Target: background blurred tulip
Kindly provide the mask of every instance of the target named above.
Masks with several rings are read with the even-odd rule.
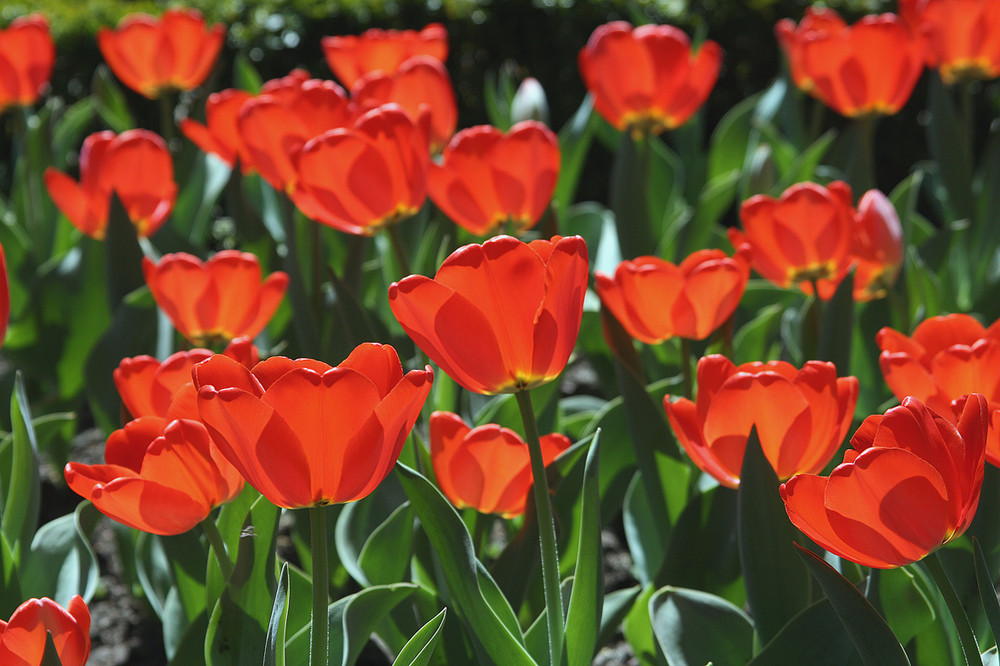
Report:
[[[246,146],[240,134],[237,119],[243,103],[252,98],[252,94],[235,88],[209,94],[205,107],[206,125],[189,118],[182,120],[179,126],[183,133],[203,152],[215,155],[226,163],[230,168],[234,167],[238,158],[244,174],[251,170],[251,164],[248,158]]]
[[[262,331],[283,299],[288,283],[288,275],[277,270],[262,281],[261,266],[255,255],[234,250],[226,250],[215,254],[205,262],[187,253],[165,254],[157,263],[145,256],[142,266],[145,279],[157,303],[180,333],[196,344],[204,346],[220,340],[227,342],[241,336],[254,337]]]
[[[47,20],[41,14],[33,14],[13,20],[6,29],[0,30],[0,113],[9,106],[24,106],[34,104],[50,80],[55,58],[55,47],[50,34]]]
[[[430,453],[435,475],[442,491],[457,508],[473,508],[482,513],[499,514],[506,518],[517,517],[524,513],[527,498],[531,490],[532,480],[528,448],[523,439],[513,431],[495,424],[487,424],[471,429],[457,414],[437,411],[432,414],[430,420]],[[548,466],[559,454],[571,445],[569,438],[559,433],[553,433],[540,438],[544,464]]]
[[[786,56],[793,82],[803,91],[810,92],[814,89],[815,83],[805,65],[803,50],[806,40],[814,38],[817,33],[836,33],[846,28],[846,24],[836,11],[823,7],[810,6],[806,8],[804,16],[799,24],[788,18],[780,20],[775,26],[775,35]]]
[[[82,232],[99,240],[104,238],[110,210],[111,194],[117,195],[140,237],[154,234],[170,214],[177,196],[172,159],[163,138],[152,132],[136,128],[119,134],[109,131],[92,134],[85,139],[80,155],[80,183],[55,168],[49,166],[44,173],[44,180],[50,196],[62,213]]]
[[[200,422],[191,420],[168,420],[157,417],[139,417],[111,434],[105,447],[105,464],[89,465],[73,462],[66,465],[64,472],[67,484],[75,492],[92,501],[101,512],[118,522],[142,531],[163,535],[179,534],[190,530],[207,518],[213,508],[234,498],[243,489],[243,479],[212,443],[208,432]]]
[[[682,398],[672,403],[668,394],[663,400],[670,424],[680,443],[697,466],[727,487],[738,487],[744,453],[751,428],[755,427],[764,453],[779,479],[787,479],[797,473],[820,471],[836,452],[850,427],[859,388],[856,377],[838,377],[833,363],[808,360],[800,371],[787,362],[749,363],[737,366],[724,356],[713,355],[700,358],[697,369],[697,401]]]
[[[879,190],[870,190],[862,196],[854,213],[854,228],[852,238],[851,256],[854,264],[854,300],[863,301],[884,297],[895,282],[903,263],[903,235],[901,223],[895,208],[886,196]]]
[[[99,48],[108,65],[122,83],[148,98],[155,98],[168,89],[186,91],[201,85],[213,67],[225,37],[225,27],[221,24],[207,26],[201,13],[196,10],[179,8],[166,10],[160,18],[140,13],[126,15],[114,30],[106,27],[98,30],[97,37]]]
[[[359,79],[370,72],[380,71],[390,76],[407,60],[415,56],[428,56],[443,63],[448,53],[447,31],[442,24],[433,23],[420,30],[392,30],[370,29],[358,36],[329,36],[322,39],[321,45],[328,65],[344,85],[350,87]]]
[[[926,60],[928,65],[938,69],[945,83],[981,79],[993,79],[1000,75],[1000,4],[993,0],[899,0],[899,13],[914,32],[922,37],[926,45]]]
[[[87,605],[79,595],[73,595],[65,609],[50,598],[30,599],[19,606],[7,622],[0,620],[0,663],[11,666],[38,666],[42,663],[46,641],[46,632],[51,632],[52,640],[62,666],[84,666],[88,660],[91,645],[90,634],[91,616]]]
[[[899,567],[918,560],[965,532],[977,511],[984,474],[984,454],[988,412],[985,398],[972,394],[955,424],[926,408],[917,398],[907,397],[900,406],[867,418],[851,440],[853,448],[845,453],[844,461],[827,478],[805,473],[794,477],[780,487],[789,519],[810,538],[829,552],[864,566],[879,568]]]
[[[490,394],[521,391],[550,381],[561,373],[575,345],[580,325],[587,283],[588,263],[587,247],[581,237],[558,237],[526,243],[509,236],[498,236],[481,244],[465,245],[446,259],[433,279],[415,274],[389,286],[389,301],[393,313],[406,332],[431,359],[464,388],[477,393]]]
[[[471,127],[458,133],[443,151],[441,164],[431,163],[428,178],[428,192],[433,201],[452,221],[474,234],[484,236],[506,228],[518,233],[534,226],[547,208],[557,181],[560,163],[559,141],[553,132],[537,121],[525,121],[514,125],[507,134],[489,125]]]
[[[955,422],[959,416],[962,396],[972,393],[982,394],[989,404],[990,424],[986,455],[990,463],[1000,466],[1000,319],[987,328],[967,314],[953,314],[928,318],[918,325],[910,337],[886,326],[877,333],[876,342],[882,351],[879,360],[883,375],[890,388],[900,400],[909,395],[918,399],[938,414]]]
[[[646,25],[635,28],[622,20],[599,26],[579,54],[578,66],[586,87],[594,99],[594,108],[610,123],[620,130],[629,130],[635,133],[657,133],[680,126],[704,103],[716,82],[722,59],[722,49],[712,40],[704,40],[693,54],[689,38],[680,30],[670,25]]]
[[[825,187],[814,183],[800,183],[786,189],[778,199],[763,195],[756,195],[744,201],[740,208],[742,231],[731,227],[728,233],[734,248],[746,244],[750,245],[752,266],[760,275],[782,287],[798,286],[807,293],[812,293],[812,281],[817,284],[820,298],[829,299],[848,270],[853,224],[852,196],[850,187],[842,181],[835,181]]]
[[[706,338],[733,314],[744,292],[750,273],[749,247],[744,245],[731,258],[720,250],[699,250],[688,257],[678,266],[657,257],[641,257],[620,263],[613,277],[600,272],[595,273],[595,286],[599,297],[631,336],[648,344],[655,344],[674,336],[699,340]]]
[[[429,393],[433,376],[432,369],[414,370],[404,375],[394,348],[367,342],[359,346],[336,368],[316,360],[273,357],[248,370],[235,360],[219,354],[196,366],[193,372],[201,417],[224,455],[256,489],[276,505],[286,508],[315,507],[358,500],[370,494],[392,469]]]

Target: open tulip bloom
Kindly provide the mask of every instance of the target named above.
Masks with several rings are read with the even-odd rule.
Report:
[[[36,598],[27,600],[16,609],[7,622],[0,620],[0,662],[7,666],[36,666],[42,663],[46,642],[46,632],[50,632],[55,649],[62,666],[86,666],[91,646],[90,634],[91,614],[86,604],[80,595],[74,595],[65,608],[49,598]]]
[[[55,47],[49,31],[48,22],[42,15],[35,14],[15,19],[6,29],[0,30],[0,113],[9,106],[24,106],[34,104],[48,83],[50,78],[55,59]]]
[[[482,513],[499,514],[507,519],[523,515],[532,482],[528,446],[515,431],[493,424],[485,424],[472,429],[456,413],[435,411],[431,416],[429,428],[431,459],[435,475],[443,493],[458,508],[473,508]],[[546,466],[571,445],[569,438],[559,432],[540,437],[543,461]]]
[[[735,488],[739,483],[744,454],[751,428],[755,427],[765,456],[781,480],[802,472],[819,472],[836,452],[847,433],[858,396],[858,380],[853,377],[838,377],[832,362],[808,361],[799,371],[787,362],[750,363],[737,366],[724,356],[712,355],[699,359],[697,370],[697,394],[695,402],[684,397],[672,403],[668,394],[663,400],[670,424],[680,443],[697,466],[725,486]]]
[[[123,18],[116,29],[100,28],[97,37],[101,52],[112,71],[128,87],[151,99],[157,97],[165,90],[191,90],[203,82],[213,67],[225,37],[225,27],[221,24],[206,26],[202,13],[192,9],[169,9],[159,18],[139,13],[130,14]]]
[[[438,23],[432,23],[420,30],[392,30],[370,29],[358,36],[331,36],[323,38],[321,44],[328,65],[344,85],[350,87],[366,74],[377,71],[390,75],[397,71],[404,62],[415,56],[428,56],[443,63],[448,54],[448,38],[446,28]]]
[[[240,133],[237,121],[243,103],[252,98],[252,94],[235,88],[209,94],[205,109],[206,123],[203,124],[187,117],[178,124],[183,133],[203,152],[215,155],[231,168],[235,166],[238,158],[244,174],[251,170],[251,164],[247,154],[247,149]]]
[[[868,567],[891,568],[915,562],[965,532],[977,511],[983,479],[988,412],[985,397],[972,393],[964,403],[956,424],[925,407],[919,400],[909,397],[883,415],[868,416],[851,440],[853,448],[845,453],[844,461],[827,478],[810,474],[797,475],[781,486],[781,494],[790,520],[811,539],[831,553]]]
[[[46,168],[44,180],[50,196],[62,213],[82,232],[99,240],[104,238],[108,222],[112,193],[118,197],[139,236],[145,237],[154,234],[166,220],[172,209],[177,196],[172,158],[163,139],[155,133],[140,128],[118,134],[107,130],[92,134],[85,139],[80,155],[80,182],[53,167]]]
[[[992,0],[899,0],[900,14],[914,32],[922,37],[926,44],[927,65],[938,69],[945,83],[982,79],[993,79],[1000,75],[1000,4]]]

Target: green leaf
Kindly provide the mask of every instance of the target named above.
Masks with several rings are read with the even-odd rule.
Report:
[[[273,604],[275,581],[275,542],[280,509],[261,496],[253,505],[242,530],[233,571],[210,617],[205,646],[206,663],[212,666],[228,665],[237,666],[260,661],[264,652]]]
[[[602,607],[603,574],[600,529],[601,524],[598,473],[600,431],[597,431],[591,443],[586,462],[582,492],[582,511],[579,523],[579,545],[573,587],[568,606],[565,627],[565,655],[569,666],[590,664],[595,653],[597,632],[600,626]]]
[[[785,666],[789,664],[808,664],[812,666],[845,666],[854,653],[853,646],[829,600],[825,598],[812,604],[794,617],[748,664],[748,666]]]
[[[30,407],[26,394],[22,374],[17,372],[11,398],[12,448],[11,468],[4,471],[3,480],[7,490],[3,498],[2,531],[18,562],[22,563],[31,543],[39,515],[40,487],[38,471],[37,442],[32,424]]]
[[[414,634],[399,653],[392,666],[424,666],[428,664],[441,635],[441,630],[447,614],[447,608],[444,608]]]
[[[702,666],[710,662],[714,666],[744,666],[753,655],[753,625],[750,619],[742,610],[725,600],[703,591],[668,586],[657,591],[649,601],[649,611],[654,634],[659,647],[671,666]]]
[[[557,182],[552,200],[560,211],[565,211],[574,200],[577,186],[593,136],[593,97],[588,94],[572,117],[559,131],[559,144],[561,156],[561,163]]]
[[[92,122],[97,111],[96,105],[93,97],[87,95],[64,110],[55,126],[52,137],[52,150],[55,161],[54,166],[60,169],[66,169],[66,157],[74,151],[78,150],[82,142],[84,134]]]
[[[935,621],[936,616],[932,603],[917,577],[906,568],[896,568],[877,572],[879,593],[878,598],[881,612],[894,635],[904,645],[922,632]]]
[[[0,617],[9,618],[25,598],[22,594],[17,565],[14,553],[8,543],[5,535],[0,530]]]
[[[656,640],[653,631],[649,609],[649,601],[656,591],[651,585],[644,588],[631,607],[622,624],[622,630],[625,638],[631,647],[641,666],[653,666],[658,664]]]
[[[93,99],[97,112],[105,123],[118,134],[135,127],[135,122],[128,109],[124,94],[107,67],[102,64],[95,70],[92,82]]]
[[[751,133],[751,121],[758,102],[759,95],[754,95],[742,101],[728,111],[719,122],[712,134],[709,147],[707,179],[709,183],[734,172],[739,176],[747,159]]]
[[[234,58],[233,65],[233,72],[234,86],[239,89],[255,94],[259,92],[263,84],[263,79],[250,60],[245,52],[241,50]]]
[[[995,645],[1000,634],[1000,602],[993,584],[993,579],[984,553],[978,539],[973,538],[974,557],[976,578],[980,599],[991,629]]]
[[[405,496],[396,479],[387,479],[372,493],[361,501],[344,504],[337,519],[333,535],[333,543],[338,557],[350,576],[362,586],[400,582],[408,565],[413,533],[412,523],[413,515]],[[369,578],[369,572],[377,577],[387,575],[389,571],[397,573],[394,580],[373,580]],[[389,568],[384,575],[373,569],[383,565]],[[391,551],[398,547],[395,560],[391,561]],[[379,558],[390,560],[379,564]],[[363,556],[371,560],[361,563]],[[408,515],[411,523],[405,523]]]
[[[597,645],[602,646],[608,645],[620,629],[623,621],[632,609],[635,602],[643,590],[639,585],[617,590],[610,592],[604,596],[601,617],[601,625],[598,632]]]
[[[459,614],[470,627],[473,639],[481,643],[486,652],[498,663],[511,664],[533,664],[532,660],[524,648],[522,636],[513,634],[489,606],[480,585],[479,568],[473,551],[471,537],[457,512],[438,490],[417,472],[402,465],[397,465],[398,475],[427,536],[441,564],[442,573],[447,583],[449,596]]]
[[[39,666],[63,666],[53,641],[52,632],[48,629],[46,629],[46,636],[44,649]]]
[[[328,617],[330,635],[329,640],[329,653],[331,663],[337,664],[339,653],[341,666],[349,666],[355,663],[362,650],[379,623],[388,613],[413,594],[417,587],[408,583],[373,586],[335,602],[329,606]]]
[[[749,608],[762,644],[770,641],[791,618],[808,605],[810,584],[808,573],[795,553],[794,540],[795,531],[786,514],[779,492],[779,483],[774,471],[764,454],[755,427],[748,438],[742,466],[737,498],[738,510],[738,540],[741,566],[743,570]]]
[[[944,85],[935,72],[929,78],[928,90],[929,94],[928,105],[930,120],[926,125],[929,150],[938,167],[938,174],[945,187],[944,202],[950,215],[947,222],[957,219],[972,219],[976,210],[972,188],[974,180],[972,155],[969,151],[972,147],[971,133],[973,128],[968,126],[951,97],[952,88]]]
[[[192,244],[199,245],[205,242],[217,200],[230,180],[231,170],[226,163],[214,155],[199,152],[194,158],[191,167],[183,176],[184,180],[178,183],[179,193],[171,215],[173,230],[179,234],[184,234]]]
[[[373,531],[363,547],[358,559],[358,565],[366,574],[367,579],[373,584],[382,585],[403,581],[407,575],[412,547],[414,528],[414,513],[408,501],[400,506],[380,525]]]
[[[43,526],[35,533],[29,556],[22,565],[22,594],[27,598],[49,597],[66,608],[72,596],[79,594],[88,603],[97,591],[100,574],[96,557],[90,543],[94,528],[101,516],[91,502],[85,501],[79,504],[74,512],[57,518]]]
[[[854,585],[831,567],[822,558],[808,550],[796,546],[802,559],[827,596],[864,663],[873,666],[906,666],[910,663],[902,647],[883,618]]]
[[[654,233],[654,222],[651,218],[649,205],[652,152],[651,140],[646,139],[634,140],[628,132],[623,132],[613,161],[610,190],[611,209],[614,213],[619,243],[623,257],[628,258],[655,254],[658,240]]]
[[[289,603],[288,589],[289,585],[288,562],[282,564],[266,636],[264,656],[264,666],[285,666],[285,647],[286,625]]]

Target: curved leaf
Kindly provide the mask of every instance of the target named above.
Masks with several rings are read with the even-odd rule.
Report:
[[[666,587],[657,591],[650,600],[648,606],[654,635],[659,646],[671,666],[702,666],[708,662],[716,666],[744,666],[753,654],[753,626],[751,620],[743,611],[724,599],[702,591],[683,588]]]
[[[393,662],[393,666],[424,666],[428,663],[439,640],[448,609],[444,608],[438,614],[419,629],[406,644]]]

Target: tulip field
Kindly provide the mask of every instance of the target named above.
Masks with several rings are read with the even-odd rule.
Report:
[[[1000,3],[996,0],[898,0],[890,13],[848,16],[820,4],[774,21],[772,38],[782,55],[767,86],[719,110],[720,75],[742,67],[709,23],[695,30],[609,15],[566,58],[585,91],[565,118],[549,112],[560,85],[513,69],[489,73],[482,92],[489,124],[466,123],[455,84],[454,23],[373,28],[294,46],[325,69],[294,68],[268,80],[244,53],[232,67],[226,25],[176,4],[155,15],[132,12],[90,36],[103,59],[85,91],[58,90],[60,68],[72,68],[44,13],[0,14],[0,144],[11,148],[0,168],[0,392],[0,475],[0,665],[466,665],[1000,665]]]

